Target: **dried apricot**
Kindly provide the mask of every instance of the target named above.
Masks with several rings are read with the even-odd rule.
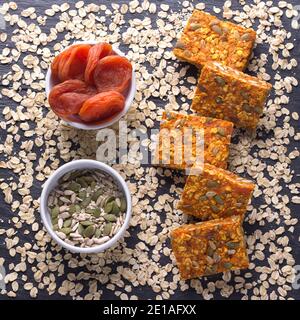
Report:
[[[94,82],[97,88],[98,92],[112,91],[116,91],[120,93],[125,93],[128,88],[129,88],[132,76],[132,66],[129,60],[123,57],[116,55],[113,55],[102,58],[98,63],[95,69],[94,74]]]
[[[85,101],[81,109],[80,110],[79,115],[82,120],[86,122],[90,122],[102,120],[110,117],[124,109],[125,99],[123,95],[118,92],[114,91],[109,91],[107,92],[103,92],[96,95]]]
[[[84,79],[84,75],[87,63],[88,54],[91,47],[91,45],[83,44],[82,45],[78,45],[74,48],[71,51],[69,55],[67,55],[63,65],[60,64],[61,71],[60,69],[59,73],[59,77],[61,81],[65,81],[71,79],[79,79],[83,80]]]
[[[87,59],[88,55],[91,45],[83,44],[78,44],[70,47],[57,56],[51,64],[51,68],[53,77],[61,81],[65,81],[71,79],[79,79],[83,80],[84,78],[85,69],[87,64]]]
[[[78,114],[78,113],[82,106],[85,101],[93,96],[96,92],[95,88],[87,86],[83,81],[74,79],[76,80],[68,80],[53,87],[49,95],[49,103],[53,111],[57,114],[61,116],[65,116],[69,115]]]
[[[112,47],[110,44],[106,43],[100,43],[95,45],[89,50],[89,52],[87,61],[87,65],[85,71],[85,82],[89,84],[93,84],[94,83],[93,74],[94,76],[94,71],[97,65],[98,61],[106,56],[110,55],[112,52]]]
[[[67,60],[69,58],[72,51],[73,50],[80,45],[72,45],[61,53],[55,57],[51,65],[52,76],[57,79],[60,80],[60,73],[62,69],[63,66]]]

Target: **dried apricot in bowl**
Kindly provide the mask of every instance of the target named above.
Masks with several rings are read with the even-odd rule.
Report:
[[[61,116],[66,116],[74,114],[78,114],[84,102],[91,97],[96,94],[96,90],[92,87],[90,87],[80,80],[68,80],[53,87],[49,95],[49,103],[53,111],[57,114]]]
[[[97,88],[98,92],[112,91],[116,91],[120,93],[125,93],[128,88],[129,88],[132,77],[132,66],[129,60],[124,57],[113,55],[105,57],[99,61],[96,68],[94,72],[94,82]]]
[[[85,101],[79,113],[80,118],[85,122],[92,122],[102,120],[108,118],[121,111],[122,111],[125,105],[125,99],[123,95],[118,92],[114,91],[109,91],[107,92],[103,92],[96,95]]]
[[[78,45],[74,45],[69,48],[57,56],[54,60],[51,67],[54,78],[55,77],[61,81],[65,81],[71,79],[84,79],[84,75],[87,63],[88,55],[92,45],[84,44],[80,44]]]
[[[86,83],[90,84],[94,84],[94,80],[93,75],[94,77],[94,71],[97,65],[98,61],[105,57],[113,53],[112,47],[110,44],[106,43],[100,43],[95,45],[94,45],[89,51],[86,68],[85,71],[85,76],[84,78]]]

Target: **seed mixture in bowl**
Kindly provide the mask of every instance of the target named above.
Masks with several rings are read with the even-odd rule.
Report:
[[[123,194],[111,176],[99,170],[75,170],[66,174],[59,180],[59,184],[50,194],[48,200],[49,214],[50,212],[53,229],[60,238],[68,244],[83,247],[89,247],[103,244],[112,238],[119,230],[124,222],[127,206],[126,200]]]

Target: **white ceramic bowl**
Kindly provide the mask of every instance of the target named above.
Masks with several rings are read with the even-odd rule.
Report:
[[[131,216],[132,206],[130,192],[126,183],[119,173],[109,166],[103,163],[93,160],[75,160],[62,166],[51,175],[46,182],[43,188],[40,200],[40,210],[43,223],[48,232],[55,241],[63,247],[71,251],[72,252],[89,254],[102,252],[116,244],[118,240],[122,237],[128,227]],[[52,228],[52,224],[48,206],[48,197],[52,190],[57,186],[59,178],[60,178],[67,173],[74,170],[81,170],[84,169],[98,169],[108,174],[113,178],[120,189],[123,192],[127,202],[127,209],[124,223],[120,229],[110,240],[103,244],[87,248],[83,248],[71,245],[67,243],[60,238],[58,236]]]
[[[121,119],[129,110],[135,96],[136,90],[136,81],[134,65],[132,71],[132,76],[131,85],[128,92],[125,103],[124,109],[119,113],[118,113],[108,121],[104,121],[99,124],[91,124],[80,122],[75,122],[63,119],[67,123],[71,126],[78,129],[89,130],[97,130],[108,127],[112,125]],[[50,92],[52,88],[55,84],[53,80],[51,70],[51,66],[49,66],[46,76],[46,94],[48,98]],[[94,41],[85,42],[75,42],[71,45],[77,44],[89,44],[94,45],[100,42]],[[113,50],[120,56],[126,57],[124,56],[126,55],[113,45]],[[70,46],[65,49],[71,47]]]

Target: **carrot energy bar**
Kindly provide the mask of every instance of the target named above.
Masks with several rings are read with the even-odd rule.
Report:
[[[239,216],[233,216],[225,219],[210,220],[210,221],[184,225],[174,230],[171,234],[171,239],[172,247],[177,263],[182,279],[189,279],[218,273],[232,270],[248,268],[249,264],[248,258],[245,246],[244,235],[242,227],[242,218]]]
[[[193,64],[201,68],[209,61],[216,61],[241,71],[245,69],[252,52],[256,36],[256,32],[252,29],[248,29],[230,22],[225,22],[220,20],[214,16],[199,10],[194,10],[192,15],[188,21],[187,25],[175,46],[174,51],[175,56],[179,59]]]
[[[190,168],[194,165],[197,157],[197,153],[202,152],[203,162],[212,164],[219,167],[226,168],[230,142],[233,129],[233,123],[224,120],[188,115],[172,112],[164,112],[162,119],[155,156],[155,160],[156,164],[169,168],[182,170]],[[187,130],[191,130],[193,134],[186,134]],[[202,136],[196,135],[200,132],[204,133]]]
[[[240,177],[228,171],[209,164],[205,164],[201,174],[197,175],[190,175],[187,179],[185,187],[177,208],[187,214],[192,215],[202,220],[222,218],[234,215],[239,215],[243,217],[247,209],[247,206],[252,195],[255,185],[251,182]]]
[[[255,129],[262,114],[267,97],[272,87],[270,84],[255,77],[253,77],[229,67],[224,66],[218,63],[207,63],[202,70],[193,100],[192,107],[193,110],[203,116],[209,116],[231,121],[238,127],[243,127],[251,130]]]

